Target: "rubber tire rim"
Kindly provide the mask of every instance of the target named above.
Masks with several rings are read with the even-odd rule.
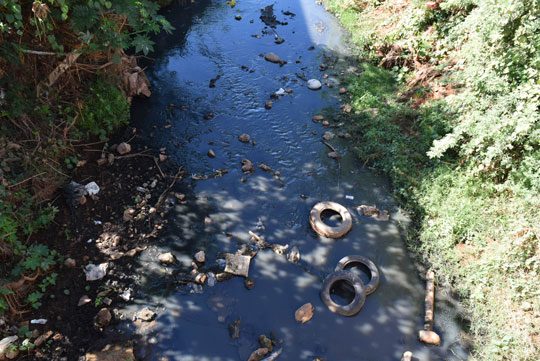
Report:
[[[369,283],[365,284],[365,289],[366,295],[372,294],[377,288],[379,284],[380,278],[380,273],[375,263],[369,259],[365,257],[358,255],[353,255],[351,256],[347,256],[341,259],[337,265],[334,271],[344,271],[347,266],[353,264],[361,264],[365,266],[369,269],[371,275]]]
[[[310,211],[310,223],[315,232],[323,236],[331,238],[340,238],[349,232],[352,227],[352,217],[349,211],[343,206],[335,202],[326,201],[317,203]],[[331,227],[324,223],[321,218],[321,213],[326,210],[331,210],[339,213],[342,219],[342,224],[336,227]]]
[[[359,312],[364,305],[366,296],[364,285],[360,277],[359,277],[353,273],[346,271],[337,271],[328,275],[323,282],[322,288],[320,295],[322,302],[333,312],[345,316],[353,316]],[[330,291],[333,285],[339,281],[345,281],[354,287],[355,296],[352,302],[347,305],[339,305],[333,301],[330,295]]]

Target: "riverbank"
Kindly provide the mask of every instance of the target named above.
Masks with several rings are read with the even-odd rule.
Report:
[[[540,264],[538,196],[538,132],[539,126],[538,41],[526,28],[539,26],[538,5],[519,1],[511,5],[480,2],[355,1],[346,3],[331,0],[326,3],[349,31],[358,56],[367,59],[362,75],[348,79],[353,120],[350,130],[356,140],[355,149],[360,160],[391,177],[395,194],[414,219],[414,225],[408,243],[422,262],[436,269],[440,282],[450,284],[460,297],[467,311],[475,346],[473,360],[535,360],[539,358],[540,326],[540,293],[536,279]]]

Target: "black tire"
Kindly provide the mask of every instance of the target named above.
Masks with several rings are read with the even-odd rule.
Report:
[[[312,209],[309,216],[311,226],[320,235],[331,238],[340,238],[349,232],[352,227],[352,217],[349,211],[343,206],[335,202],[326,201],[317,203]],[[342,219],[342,224],[336,227],[331,227],[324,223],[321,218],[321,213],[326,210],[331,210],[339,213]]]
[[[323,283],[320,295],[322,302],[333,312],[345,316],[353,316],[359,312],[365,303],[366,294],[362,280],[356,274],[346,271],[338,271],[332,273],[326,277]],[[330,295],[330,291],[333,285],[339,281],[344,281],[350,284],[354,289],[355,296],[352,302],[347,305],[339,305],[333,301]]]
[[[380,273],[377,267],[374,262],[367,258],[359,255],[354,255],[350,256],[347,256],[341,259],[335,269],[335,271],[343,271],[348,266],[354,264],[361,264],[367,267],[369,271],[370,281],[365,285],[365,289],[366,295],[372,294],[377,288],[379,284],[380,280]]]

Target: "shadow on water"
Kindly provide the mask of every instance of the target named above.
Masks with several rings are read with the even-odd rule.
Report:
[[[145,135],[148,145],[163,148],[192,174],[174,190],[186,195],[184,204],[176,204],[169,213],[162,239],[140,255],[133,269],[141,281],[134,302],[119,311],[129,319],[116,332],[119,338],[137,336],[139,357],[150,360],[246,360],[257,345],[258,335],[274,333],[278,341],[275,349],[284,348],[278,360],[311,360],[320,357],[330,360],[398,360],[404,351],[411,350],[419,360],[465,360],[468,354],[461,348],[455,305],[448,302],[437,302],[436,329],[442,336],[441,348],[426,347],[417,341],[416,332],[422,328],[424,287],[409,259],[400,231],[409,221],[397,209],[385,179],[362,168],[349,149],[342,118],[338,115],[327,117],[327,126],[312,121],[312,116],[326,109],[337,109],[347,98],[338,94],[341,74],[348,76],[357,72],[336,21],[319,6],[307,0],[273,4],[274,15],[280,24],[271,29],[259,19],[260,9],[272,4],[263,0],[240,1],[233,9],[223,1],[201,1],[186,7],[172,6],[165,12],[177,31],[157,39],[155,60],[146,71],[153,85],[151,98],[136,100],[132,107],[133,122]],[[343,317],[330,312],[320,300],[321,279],[332,271],[342,256],[360,254],[372,259],[382,272],[378,290],[368,297],[362,311],[354,317]],[[250,243],[249,230],[261,235],[267,242],[299,247],[302,259],[297,265],[269,250],[259,251],[251,261],[250,277],[256,284],[249,291],[240,277],[201,288],[177,283],[180,276],[190,270],[194,253],[204,249],[207,259],[202,271],[222,272],[215,256],[222,252],[233,252]],[[320,200],[337,201],[350,209],[354,224],[350,233],[337,240],[321,237],[310,228],[308,212]],[[375,205],[390,212],[390,221],[382,222],[361,215],[354,207],[362,204]],[[134,313],[146,305],[157,312],[157,321],[138,325],[130,321]],[[294,320],[294,311],[308,301],[315,307],[314,318],[303,325]],[[339,162],[326,156],[330,149],[321,142],[321,133],[331,130],[336,136],[329,141],[342,156]],[[173,266],[161,266],[155,259],[161,253],[171,251],[179,261]],[[288,62],[283,66],[266,62],[259,54],[273,52]],[[345,286],[333,290],[335,300],[344,303],[352,297]],[[326,83],[318,93],[307,89],[305,79],[316,78]],[[265,109],[265,101],[280,88],[293,90],[272,100],[272,109]],[[240,164],[245,157],[256,165],[252,174],[242,173]],[[229,326],[239,319],[239,338],[231,338]],[[250,135],[253,143],[240,143],[237,138],[242,132]],[[326,222],[337,225],[341,218],[329,213]],[[227,169],[228,173],[216,176],[216,169]],[[270,167],[270,172],[257,167],[262,163]],[[361,268],[357,270],[366,282],[368,278]],[[282,38],[286,41],[277,45],[274,40]],[[211,148],[216,157],[206,156]]]

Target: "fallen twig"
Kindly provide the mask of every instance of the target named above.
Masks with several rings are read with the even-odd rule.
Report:
[[[159,209],[161,205],[166,197],[166,196],[171,190],[174,186],[178,179],[180,179],[185,172],[183,167],[184,166],[180,167],[169,186],[162,193],[159,197],[154,207],[157,209]]]
[[[154,162],[156,165],[162,177],[165,178],[165,175],[161,169],[157,161],[157,158],[155,157],[153,157]]]

